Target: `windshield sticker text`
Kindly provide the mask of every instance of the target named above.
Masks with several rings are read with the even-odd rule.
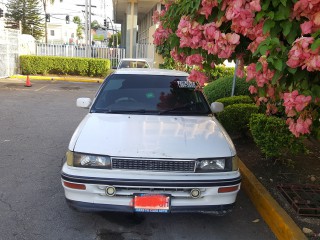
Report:
[[[187,81],[177,81],[179,89],[180,88],[196,88],[196,86],[195,82]]]

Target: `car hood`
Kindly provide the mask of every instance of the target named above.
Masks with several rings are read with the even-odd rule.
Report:
[[[159,158],[186,158],[188,159],[214,157],[227,157],[235,155],[235,150],[231,140],[225,131],[214,117],[206,116],[175,116],[141,115],[110,114],[89,113],[80,124],[74,134],[69,145],[69,149],[77,152],[126,157]]]

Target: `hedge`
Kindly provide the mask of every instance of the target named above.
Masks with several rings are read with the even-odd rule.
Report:
[[[211,82],[220,78],[225,77],[233,77],[235,69],[234,67],[226,67],[222,65],[216,65],[211,71],[210,69],[209,75],[210,73],[209,81]]]
[[[293,154],[304,151],[303,138],[296,138],[289,130],[284,119],[272,116],[267,116],[263,114],[252,114],[249,121],[249,127],[254,140],[257,145],[267,158],[277,158],[284,155],[289,154],[287,153]]]
[[[75,75],[86,76],[103,77],[107,75],[108,70],[110,70],[110,60],[106,59],[84,58],[63,57],[49,56],[42,56],[22,55],[20,58],[21,73],[26,75],[33,74],[40,74],[44,75],[49,74],[54,74]]]
[[[244,104],[253,104],[253,100],[248,96],[246,96],[240,95],[242,96],[237,96],[221,98],[216,100],[216,102],[220,102],[224,104],[224,107],[226,107],[230,105],[243,103]]]
[[[233,77],[223,77],[225,78],[220,78],[210,83],[204,87],[204,92],[207,97],[207,98],[210,103],[215,101],[218,99],[231,96],[233,80]],[[247,83],[244,78],[236,78],[236,83],[234,95],[236,96],[243,95],[250,95],[249,88],[249,86],[253,84],[251,83]]]
[[[256,113],[258,113],[259,109],[259,107],[253,104],[245,104],[239,103],[241,104],[236,104],[230,105],[225,107],[223,111],[217,114],[217,118],[222,125],[228,133],[228,134],[233,135],[237,135],[241,134],[243,135],[247,133],[249,129],[248,125],[251,114]]]

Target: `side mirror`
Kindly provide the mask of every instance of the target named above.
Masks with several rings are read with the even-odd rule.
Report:
[[[76,103],[77,107],[84,108],[89,108],[91,105],[92,104],[92,100],[89,98],[78,98]]]
[[[210,107],[212,112],[215,113],[222,112],[224,110],[224,106],[223,103],[217,102],[213,102]]]

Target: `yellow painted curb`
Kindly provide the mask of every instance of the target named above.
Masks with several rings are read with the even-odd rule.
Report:
[[[281,240],[307,240],[307,238],[300,229],[295,223],[292,219],[285,211],[273,198],[263,185],[259,182],[250,170],[246,167],[242,161],[239,161],[239,165],[242,176],[242,183],[241,185],[249,197],[264,220],[269,226],[277,238]]]
[[[85,79],[81,79],[81,77],[63,77],[45,76],[35,76],[29,75],[30,80],[37,80],[54,81],[61,81],[78,82],[82,82],[97,83],[101,83],[105,80],[104,79],[100,79],[96,78],[89,79],[83,78]],[[9,78],[11,78],[26,79],[27,76],[21,75],[14,75]]]

